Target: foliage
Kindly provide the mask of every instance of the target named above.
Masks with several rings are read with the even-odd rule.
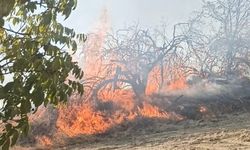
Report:
[[[8,149],[10,145],[14,145],[20,134],[27,134],[29,128],[28,119],[28,115],[31,111],[32,104],[36,107],[43,105],[51,104],[56,105],[60,102],[66,102],[67,98],[72,92],[77,91],[82,95],[83,89],[81,84],[75,80],[66,79],[71,73],[77,79],[82,78],[83,73],[74,61],[72,63],[72,58],[69,52],[64,50],[65,47],[75,52],[77,49],[76,39],[84,41],[86,37],[82,34],[76,34],[74,30],[63,26],[58,20],[59,16],[67,19],[71,13],[71,11],[75,9],[77,4],[77,0],[1,0],[0,3],[0,87],[0,98],[3,103],[0,116],[1,120],[1,128],[5,128],[1,133],[0,144],[3,149]]]

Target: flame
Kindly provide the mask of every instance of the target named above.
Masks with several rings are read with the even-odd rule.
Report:
[[[105,63],[102,56],[100,55],[102,50],[106,35],[109,28],[109,24],[108,13],[106,8],[104,8],[100,17],[100,21],[97,25],[97,27],[93,33],[88,35],[87,41],[86,41],[83,53],[84,53],[84,58],[80,59],[84,61],[82,63],[82,68],[85,72],[85,76],[89,77],[98,76],[100,77],[104,75],[102,70],[104,70],[104,63]]]
[[[206,113],[208,111],[206,106],[201,106],[200,105],[199,110],[201,113]]]
[[[153,103],[150,98],[150,95],[161,91],[166,92],[185,89],[189,87],[186,82],[186,76],[183,70],[177,64],[174,69],[168,66],[163,67],[159,65],[154,67],[152,71],[149,73],[145,95],[140,100],[141,103],[139,105],[135,94],[131,88],[131,87],[121,89],[122,83],[117,83],[119,88],[113,89],[110,84],[99,91],[97,95],[99,103],[94,107],[92,99],[86,101],[90,96],[88,95],[92,90],[95,84],[114,75],[117,64],[113,63],[110,71],[106,69],[108,63],[110,63],[116,56],[111,54],[112,58],[105,58],[101,55],[109,27],[108,11],[105,8],[100,18],[100,22],[94,32],[94,34],[90,34],[84,48],[82,57],[79,62],[84,72],[86,79],[93,79],[88,83],[89,89],[85,89],[85,96],[76,98],[71,97],[68,105],[60,105],[57,109],[56,129],[57,131],[55,136],[63,134],[70,137],[82,135],[92,135],[104,133],[116,126],[125,122],[131,122],[139,118],[152,118],[174,120],[180,120],[184,119],[182,116],[166,110],[161,106]],[[35,115],[31,115],[29,118],[31,122],[35,122],[41,120],[48,122],[50,118],[48,117],[45,109],[42,108],[37,111]],[[51,146],[57,139],[43,135],[35,137],[39,143],[45,146]],[[208,110],[206,106],[200,106],[199,111],[202,113],[206,114]],[[118,66],[123,69],[123,66]]]
[[[160,89],[160,80],[161,82],[160,75],[160,69],[157,65],[157,67],[153,68],[154,69],[150,72],[147,85],[146,91],[146,95],[151,95],[156,92]]]
[[[175,80],[171,81],[168,87],[168,90],[179,90],[184,89],[188,87],[186,82],[186,78],[182,76],[181,77]]]
[[[37,136],[36,138],[38,142],[39,143],[44,146],[52,146],[53,144],[50,138],[46,136]]]
[[[59,130],[71,137],[76,135],[83,134],[88,134],[86,135],[100,133],[108,129],[112,123],[110,119],[106,119],[101,112],[95,111],[90,107],[90,105],[85,104],[80,106],[62,107],[59,110],[59,115],[56,123]]]
[[[102,111],[94,110],[90,104],[84,104],[79,106],[73,105],[67,107],[63,106],[59,109],[59,114],[57,124],[58,129],[70,137],[83,134],[87,135],[103,133],[105,132],[114,126],[122,123],[125,121],[131,121],[140,116],[148,118],[155,118],[170,119],[171,115],[155,106],[153,106],[147,102],[143,102],[143,108],[137,107],[138,111],[134,109],[136,105],[134,99],[133,100],[134,95],[131,90],[117,90],[113,92],[107,91],[109,90],[105,90],[100,93],[100,99],[103,103],[112,102],[112,106],[120,109],[108,108],[106,111],[112,110],[111,115],[103,110]]]
[[[150,73],[149,75],[148,82],[146,90],[146,95],[151,95],[160,91],[160,90],[165,92],[170,91],[179,90],[185,89],[188,88],[188,85],[186,81],[186,76],[182,70],[180,68],[182,67],[177,67],[180,65],[175,65],[177,66],[176,68],[172,67],[171,68],[165,67],[164,66],[163,70],[161,74],[161,70],[160,66],[156,66]],[[170,73],[172,77],[168,77]],[[164,90],[164,85],[165,87],[165,91]]]
[[[153,106],[150,104],[146,102],[143,103],[143,108],[141,109],[139,109],[141,114],[142,114],[142,116],[150,118],[162,118],[169,119],[169,117],[170,117],[168,113],[164,111],[159,109],[158,107],[154,106]]]
[[[188,88],[188,85],[186,81],[186,75],[185,75],[183,70],[179,69],[180,68],[182,67],[178,67],[178,64],[176,68],[172,70],[171,75],[172,73],[173,78],[170,82],[167,88],[168,91],[179,90],[185,89]]]
[[[131,111],[135,106],[133,99],[134,99],[133,97],[135,96],[131,90],[117,90],[113,91],[106,90],[102,91],[101,92],[99,95],[100,99],[105,102],[112,101],[114,105],[119,106],[119,107],[128,111]]]
[[[97,93],[99,102],[96,107],[93,107],[92,101],[84,101],[89,97],[85,95],[80,99],[82,103],[76,103],[74,98],[72,98],[67,106],[61,104],[58,108],[58,117],[56,121],[56,126],[59,132],[63,133],[68,136],[72,137],[84,134],[85,135],[99,134],[107,131],[113,127],[127,121],[132,121],[139,117],[181,120],[182,117],[166,111],[158,106],[151,104],[149,98],[146,97],[140,100],[142,105],[138,105],[134,94],[132,88],[124,88],[112,89],[110,85],[108,85]],[[100,18],[100,22],[94,34],[89,35],[83,51],[84,55],[79,64],[81,64],[85,74],[85,78],[88,79],[93,78],[89,84],[89,89],[85,90],[85,93],[89,93],[97,82],[113,75],[117,66],[116,64],[112,64],[111,70],[107,71],[106,66],[107,62],[112,62],[111,59],[103,58],[102,54],[102,50],[109,26],[109,22],[106,9],[105,8]],[[168,73],[166,67],[162,77],[160,76],[161,70],[159,66],[157,66],[149,73],[148,83],[146,89],[146,96],[160,91],[162,79],[167,77]],[[185,77],[178,73],[179,77],[169,84],[168,89],[172,90],[186,88]],[[39,137],[38,140],[47,145],[51,144],[47,137]]]

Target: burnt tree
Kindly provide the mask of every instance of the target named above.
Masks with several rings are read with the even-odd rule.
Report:
[[[101,89],[109,84],[113,85],[113,89],[118,88],[117,84],[125,84],[129,85],[134,92],[137,99],[144,96],[147,87],[149,75],[152,70],[158,65],[162,66],[164,58],[170,53],[174,53],[181,48],[181,44],[186,37],[182,34],[178,33],[178,27],[188,25],[184,23],[175,24],[173,32],[171,39],[166,37],[168,36],[164,34],[160,34],[160,32],[154,32],[147,30],[142,29],[137,26],[133,26],[126,29],[119,30],[116,32],[108,35],[103,52],[106,59],[110,59],[110,67],[107,67],[108,70],[114,70],[113,76],[107,78],[98,83],[93,90],[92,95],[93,99],[98,99],[97,97],[98,93]],[[163,67],[160,68],[163,69]]]
[[[199,65],[198,70],[204,73],[207,73],[221,75],[227,77],[227,78],[234,74],[244,73],[244,70],[249,70],[250,52],[249,38],[250,32],[249,28],[250,18],[250,0],[214,0],[212,1],[205,1],[202,10],[196,14],[196,16],[191,19],[189,23],[190,23],[188,35],[189,39],[188,43],[194,57]]]

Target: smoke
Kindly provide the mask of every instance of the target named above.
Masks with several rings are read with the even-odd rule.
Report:
[[[182,94],[186,96],[193,97],[208,97],[213,95],[217,95],[221,93],[225,90],[227,89],[222,85],[220,85],[216,83],[210,82],[206,79],[203,80],[200,81],[200,82],[193,85],[190,85],[189,88],[185,89],[181,91],[180,90],[180,94]]]
[[[178,95],[182,95],[186,97],[195,98],[206,98],[212,97],[218,95],[226,95],[230,97],[233,97],[237,95],[242,95],[243,97],[245,93],[246,94],[248,90],[250,90],[247,84],[249,84],[249,79],[244,77],[234,77],[232,80],[220,78],[213,78],[213,80],[206,79],[202,79],[198,77],[195,77],[191,79],[188,76],[187,79],[188,88],[178,90],[174,90],[161,92],[161,94],[166,95],[173,95],[177,96]]]

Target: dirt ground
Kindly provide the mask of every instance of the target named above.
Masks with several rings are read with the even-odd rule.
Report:
[[[41,147],[35,147],[23,148],[19,146],[12,149],[19,150],[26,149],[39,150],[46,149],[69,150],[128,150],[126,149],[135,150],[182,150],[243,150],[250,149],[250,113],[248,112],[241,113],[237,113],[224,115],[216,118],[212,118],[205,120],[187,120],[176,123],[159,122],[159,121],[148,122],[148,125],[141,128],[137,128],[141,124],[132,125],[128,128],[123,131],[121,130],[118,132],[111,132],[106,135],[101,135],[93,137],[77,138],[68,142],[65,146]]]

